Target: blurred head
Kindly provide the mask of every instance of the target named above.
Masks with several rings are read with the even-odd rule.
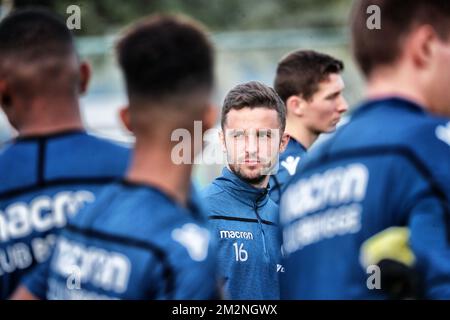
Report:
[[[170,134],[174,129],[184,128],[193,133],[195,119],[203,122],[204,131],[214,125],[216,112],[211,103],[211,95],[213,88],[213,71],[214,61],[212,46],[202,26],[192,20],[179,16],[154,15],[139,21],[126,30],[117,45],[118,60],[124,75],[130,106],[121,113],[126,126],[136,135],[137,140],[154,141],[171,144]]]
[[[76,52],[72,34],[67,28],[62,18],[52,13],[42,9],[28,9],[13,12],[0,22],[0,104],[12,125],[18,129],[32,116],[36,119],[33,113],[39,110],[33,110],[34,101],[41,101],[57,101],[62,102],[66,99],[77,99],[79,94],[86,90],[89,77],[89,67],[85,64],[80,62]],[[64,108],[70,105],[70,109],[75,104],[66,104],[62,103],[58,110],[44,110],[56,114],[65,112]]]
[[[225,98],[222,110],[221,127],[222,127],[221,138],[224,148],[227,153],[228,163],[231,170],[242,179],[252,184],[258,184],[263,181],[277,162],[279,152],[283,152],[289,139],[284,132],[286,121],[286,112],[284,103],[273,89],[261,83],[253,81],[238,85],[231,90]]]
[[[341,74],[344,67],[342,62],[328,55],[312,51],[307,51],[299,50],[289,54],[279,62],[277,69],[274,87],[277,92],[286,104],[288,121],[292,119],[314,134],[318,134],[335,130],[336,126],[340,119],[342,114],[349,108],[343,96],[344,84]]]
[[[362,72],[369,81],[382,70],[388,69],[396,73],[404,73],[406,81],[414,81],[416,88],[424,98],[430,111],[440,114],[450,115],[450,91],[448,87],[450,80],[450,2],[446,0],[416,0],[412,1],[392,0],[357,0],[354,6],[351,21],[353,54]],[[381,29],[368,29],[367,24],[368,15],[367,8],[371,5],[378,6],[381,16]]]

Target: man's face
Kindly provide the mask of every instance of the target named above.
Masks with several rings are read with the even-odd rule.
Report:
[[[253,108],[253,109],[246,107],[237,111],[233,109],[228,113],[224,127],[224,131],[221,135],[222,141],[226,150],[229,167],[233,172],[244,180],[250,183],[259,183],[263,181],[270,172],[277,159],[280,149],[284,149],[285,145],[285,141],[280,145],[281,134],[280,131],[280,125],[277,112],[275,110],[262,107]]]
[[[344,88],[344,83],[342,77],[338,74],[331,74],[324,81],[320,82],[317,92],[307,101],[305,101],[305,106],[303,114],[304,123],[307,129],[317,134],[331,132],[335,130],[336,126],[340,119],[342,114],[348,110],[348,105],[342,93]]]

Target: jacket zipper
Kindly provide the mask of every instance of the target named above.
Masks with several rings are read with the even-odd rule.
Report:
[[[257,198],[254,205],[254,209],[258,222],[258,223],[262,236],[263,243],[264,255],[266,259],[266,260],[270,260],[269,257],[269,255],[266,243],[266,237],[262,224],[262,220],[258,212],[258,202],[267,195],[267,190],[265,190],[261,195],[261,196]]]

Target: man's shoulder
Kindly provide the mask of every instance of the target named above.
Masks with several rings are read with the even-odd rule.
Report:
[[[99,214],[99,219],[102,217],[108,218],[117,215],[122,216],[124,220],[128,220],[132,224],[136,222],[135,219],[142,215],[146,215],[155,217],[162,211],[172,212],[176,210],[176,207],[169,198],[159,191],[153,188],[142,187],[138,185],[134,185],[123,180],[118,181],[105,185],[99,193],[95,202],[88,208],[84,211],[94,215],[97,210]],[[152,219],[148,219],[150,223]]]
[[[131,149],[124,144],[104,138],[95,136],[90,134],[80,134],[78,135],[68,136],[63,139],[50,139],[47,143],[47,155],[51,160],[60,157],[69,157],[69,155],[80,163],[84,164],[88,161],[94,166],[99,163],[105,162],[109,165],[120,164],[126,163],[131,153]]]
[[[206,259],[210,235],[206,226],[206,222],[198,219],[190,210],[179,205],[172,201],[156,190],[131,191],[126,189],[115,190],[120,193],[127,192],[118,199],[118,202],[123,202],[123,206],[119,205],[114,209],[114,215],[104,221],[98,221],[96,229],[108,232],[108,230],[116,236],[130,239],[130,243],[143,243],[151,246],[162,254],[165,254],[172,257],[176,255],[177,259],[170,259],[177,264],[181,264],[180,259],[186,260],[189,256],[192,261],[202,261]]]
[[[117,143],[81,132],[72,134],[25,138],[6,143],[0,150],[0,174],[1,190],[5,191],[34,186],[40,178],[43,185],[50,181],[63,181],[71,185],[77,182],[82,183],[89,180],[97,179],[99,183],[105,183],[123,175],[127,167],[130,155],[130,149]]]
[[[13,142],[7,142],[0,150],[0,193],[8,191],[12,189],[20,188],[24,185],[30,185],[36,183],[36,164],[38,161],[38,151],[35,145],[18,144]]]
[[[357,162],[365,163],[370,160],[373,165],[376,158],[383,159],[395,165],[395,172],[406,169],[399,165],[399,160],[406,161],[417,174],[439,186],[448,193],[450,198],[450,189],[447,184],[450,179],[450,123],[448,119],[436,117],[422,113],[410,117],[402,123],[400,118],[398,124],[394,126],[392,120],[389,124],[373,123],[361,120],[357,123],[349,123],[338,131],[335,136],[316,149],[310,152],[300,171],[291,182],[291,184],[308,177],[327,168],[331,168]],[[379,175],[390,170],[386,166],[375,168]],[[363,131],[364,124],[368,125]]]
[[[380,111],[367,117],[360,117],[352,119],[349,123],[343,126],[336,131],[335,135],[315,148],[312,149],[305,158],[307,163],[315,162],[347,155],[351,155],[355,157],[371,154],[376,155],[385,155],[393,153],[404,153],[419,152],[419,150],[424,150],[428,152],[433,151],[432,148],[442,149],[446,143],[448,147],[450,140],[450,126],[448,123],[448,119],[435,117],[424,113],[408,114],[403,118],[400,113],[394,115],[384,114]]]
[[[101,148],[103,150],[124,155],[124,156],[128,156],[131,150],[129,146],[123,143],[102,137],[91,134],[84,134],[77,138],[83,141],[85,147],[97,148]],[[67,143],[76,143],[77,137],[73,137],[73,141],[68,140]]]
[[[208,206],[212,203],[216,202],[218,198],[228,197],[227,196],[227,194],[223,188],[216,183],[216,180],[212,182],[200,191],[200,197],[202,198],[203,202],[206,206]]]
[[[418,168],[422,174],[435,183],[446,193],[449,201],[450,201],[450,121],[444,118],[430,118],[409,135],[411,152],[416,160]]]
[[[414,161],[426,166],[431,165],[434,167],[441,167],[450,169],[450,123],[449,119],[429,115],[418,118],[399,132],[397,130],[396,134],[386,146],[387,151],[401,155]]]
[[[188,209],[178,205],[161,192],[150,188],[139,188],[131,187],[118,183],[114,183],[105,187],[95,203],[81,211],[73,220],[73,224],[81,228],[88,228],[98,232],[126,238],[135,241],[139,241],[156,243],[163,238],[170,238],[173,231],[177,226],[184,225],[201,225],[191,213]]]
[[[450,120],[446,118],[436,117],[429,116],[423,119],[423,121],[417,123],[406,135],[411,139],[405,142],[413,146],[426,147],[435,147],[437,148],[450,147]]]

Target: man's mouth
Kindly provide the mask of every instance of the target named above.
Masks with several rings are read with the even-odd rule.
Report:
[[[260,161],[255,159],[245,159],[244,162],[245,164],[252,165],[256,165],[260,163]]]
[[[339,123],[340,119],[341,118],[338,118],[332,121],[332,125],[335,126]]]

